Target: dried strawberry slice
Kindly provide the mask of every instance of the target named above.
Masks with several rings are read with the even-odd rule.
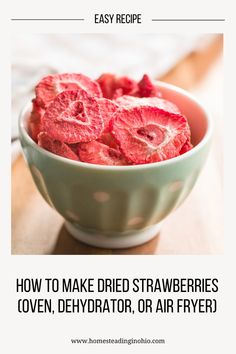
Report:
[[[119,88],[114,91],[112,99],[115,100],[118,98],[123,96],[124,94],[123,89],[121,88]]]
[[[156,107],[170,113],[181,114],[181,113],[178,107],[173,103],[169,101],[162,98],[156,97],[140,97],[142,98],[126,95],[123,96],[116,99],[116,103],[120,105],[125,107],[150,106]],[[182,154],[192,149],[193,145],[192,145],[189,137],[186,142],[181,149],[179,154]],[[189,135],[190,137],[190,132],[189,131]]]
[[[127,165],[127,161],[126,160],[119,149],[114,149],[104,144],[97,141],[91,141],[93,142],[85,143],[81,143],[78,150],[79,157],[81,161],[89,163],[104,165]]]
[[[127,76],[121,76],[123,77],[118,77],[116,81],[116,89],[122,89],[123,93],[123,95],[135,95],[137,92],[138,94],[139,88],[138,83],[134,80],[130,78]]]
[[[104,126],[100,113],[97,100],[88,95],[84,90],[81,89],[76,91],[65,91],[59,94],[48,107],[43,117],[42,122],[43,130],[47,132],[50,137],[57,140],[71,144],[82,142],[88,142],[97,139],[102,133]]]
[[[75,154],[69,146],[62,142],[61,141],[52,139],[46,132],[41,132],[38,136],[38,145],[47,150],[57,155],[70,159],[75,160],[79,160],[78,156]]]
[[[183,146],[180,151],[180,155],[184,154],[185,153],[193,148],[193,146],[190,140],[190,136],[186,141],[184,145]]]
[[[112,135],[110,134],[109,127],[110,120],[111,120],[114,114],[119,108],[118,104],[117,104],[109,99],[103,98],[99,99],[98,98],[98,102],[100,111],[104,124],[104,128],[102,134],[99,138],[98,141],[112,148],[117,148],[118,146],[116,141]]]
[[[42,116],[44,115],[45,111],[44,109],[40,107],[36,99],[33,99],[32,101],[32,105],[33,105],[31,114],[29,118],[29,133],[32,139],[37,142],[37,137],[40,132],[42,128],[41,126]]]
[[[56,74],[47,76],[43,78],[35,88],[37,100],[41,107],[46,108],[53,100],[58,94],[64,91],[69,90],[74,90],[81,89],[85,90],[89,94],[98,97],[102,97],[102,93],[100,87],[97,82],[92,80],[88,77],[82,74],[78,74],[74,73],[72,74],[66,73],[64,74]]]
[[[110,132],[108,131],[104,132],[103,133],[99,139],[96,140],[112,148],[117,149],[119,146],[117,142]]]
[[[155,85],[147,74],[144,74],[142,78],[138,83],[139,91],[139,96],[142,97],[154,97],[156,96],[161,97],[161,93],[156,85]]]
[[[157,107],[158,108],[166,111],[172,113],[180,114],[180,110],[179,109],[175,104],[167,100],[157,97],[140,97],[142,98],[126,95],[116,98],[115,102],[122,106],[128,107],[147,106]]]
[[[145,163],[156,162],[172,158],[179,155],[180,150],[185,143],[190,133],[188,124],[186,118],[181,115],[167,112],[155,107],[145,107],[134,107],[129,109],[123,108],[119,109],[111,121],[110,125],[112,134],[119,144],[122,151],[127,159],[132,162],[138,164]]]
[[[116,77],[114,74],[108,73],[104,73],[106,74],[103,74],[96,80],[98,84],[99,84],[102,91],[104,97],[107,98],[111,99],[116,89]]]
[[[109,125],[109,123],[112,117],[119,107],[116,103],[109,99],[103,98],[101,98],[97,100],[99,107],[100,112],[104,125],[104,131],[107,131],[107,129]]]
[[[80,143],[77,143],[73,144],[67,144],[73,152],[77,155],[79,144]]]
[[[97,79],[97,81],[101,88],[104,97],[107,98],[111,99],[116,98],[123,95],[133,95],[138,93],[139,89],[139,87],[136,81],[132,79],[127,76],[123,76],[119,77],[113,74],[107,73],[102,75]]]

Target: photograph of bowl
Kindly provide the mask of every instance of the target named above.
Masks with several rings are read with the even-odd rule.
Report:
[[[133,35],[128,38],[121,35],[54,35],[44,34],[40,35],[20,35],[12,42],[15,53],[13,59],[13,112],[14,122],[12,130],[12,254],[147,254],[151,255],[202,254],[219,254],[223,251],[221,169],[222,160],[221,113],[221,91],[215,88],[220,87],[222,70],[222,34],[170,35]],[[113,62],[108,61],[98,48],[106,50],[108,42],[113,48]],[[126,61],[116,60],[120,49],[126,50]],[[40,53],[48,44],[48,58],[43,58]],[[96,56],[90,56],[91,46],[97,44]],[[55,53],[64,57],[64,61],[55,61]],[[27,55],[32,55],[29,65],[24,65]],[[92,61],[100,62],[100,66],[93,66]],[[65,43],[71,44],[70,49],[64,47]],[[133,55],[139,51],[140,55],[135,59]],[[24,41],[25,52],[20,51]],[[49,47],[56,37],[55,46]]]
[[[146,242],[157,235],[160,230],[160,223],[166,217],[185,200],[195,183],[208,154],[212,130],[210,120],[207,114],[198,102],[184,90],[162,82],[156,82],[164,98],[174,103],[187,118],[191,129],[193,149],[180,156],[164,161],[148,164],[125,166],[104,166],[69,160],[46,151],[37,145],[28,134],[28,122],[29,114],[32,108],[28,105],[23,111],[20,117],[20,137],[24,154],[37,187],[44,199],[65,218],[68,231],[76,238],[81,241],[97,247],[114,248],[123,248],[132,247]]]

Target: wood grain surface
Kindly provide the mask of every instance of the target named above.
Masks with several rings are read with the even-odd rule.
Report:
[[[30,255],[65,254],[83,255],[88,254],[115,254],[129,254],[134,255],[138,254],[153,255],[188,255],[219,254],[223,253],[223,232],[222,177],[222,98],[223,92],[219,89],[222,84],[222,62],[219,55],[222,47],[222,39],[220,35],[215,42],[205,52],[193,54],[187,58],[163,79],[189,89],[199,98],[203,100],[211,112],[215,127],[215,131],[210,155],[194,188],[187,200],[163,222],[162,230],[158,236],[144,245],[132,248],[119,250],[101,249],[88,246],[73,239],[64,227],[64,222],[61,216],[49,207],[40,195],[34,184],[27,166],[21,155],[12,165],[12,254]]]

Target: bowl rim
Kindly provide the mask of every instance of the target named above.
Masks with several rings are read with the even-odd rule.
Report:
[[[24,123],[25,116],[28,112],[31,105],[31,100],[26,104],[21,111],[19,117],[19,131],[31,146],[40,152],[48,157],[62,162],[70,165],[85,168],[103,171],[129,171],[155,168],[159,168],[173,164],[183,161],[187,159],[196,153],[202,148],[203,148],[210,139],[213,129],[212,124],[212,120],[209,115],[199,101],[191,94],[185,90],[177,86],[164,82],[156,80],[157,85],[161,88],[165,88],[170,90],[175,91],[193,101],[202,111],[205,116],[207,123],[207,127],[206,132],[201,141],[195,146],[192,149],[181,155],[173,158],[158,162],[149,163],[145,164],[129,165],[116,166],[95,164],[72,160],[55,154],[44,149],[37,144],[30,136],[26,130]],[[22,140],[21,135],[20,136],[20,140]]]

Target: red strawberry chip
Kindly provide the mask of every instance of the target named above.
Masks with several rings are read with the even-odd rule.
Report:
[[[65,91],[59,94],[48,107],[43,117],[42,122],[43,130],[53,139],[61,141],[70,144],[81,142],[88,142],[97,139],[102,133],[104,126],[100,113],[97,100],[87,94],[84,90],[81,89],[76,91]]]
[[[156,162],[172,158],[178,156],[181,149],[189,137],[190,131],[186,118],[181,115],[167,112],[155,107],[146,107],[142,106],[128,109],[122,108],[116,113],[111,121],[111,132],[119,144],[121,150],[129,161],[139,164],[144,163]]]
[[[77,155],[78,147],[79,147],[79,143],[74,143],[76,144],[67,144],[73,152]]]
[[[118,77],[116,81],[116,88],[118,89],[122,89],[123,93],[123,95],[134,95],[138,93],[139,89],[139,87],[136,81],[132,79],[127,76],[121,76],[123,77]]]
[[[158,88],[152,81],[147,74],[145,74],[138,84],[139,88],[139,96],[142,97],[152,97],[156,96],[161,97],[161,93]]]
[[[140,97],[142,98],[126,95],[116,98],[115,102],[122,106],[128,107],[147,106],[157,107],[158,108],[167,111],[167,112],[179,114],[180,112],[179,108],[173,103],[167,100],[157,97]]]
[[[114,91],[112,99],[115,100],[118,98],[123,96],[124,94],[123,89],[121,88],[119,88]]]
[[[96,141],[92,141],[92,142],[80,144],[78,151],[79,157],[81,161],[94,164],[107,165],[127,165],[127,161],[126,160],[119,149],[115,149],[108,146],[100,142]]]
[[[107,98],[111,99],[119,97],[123,95],[134,95],[138,93],[139,89],[139,87],[136,81],[132,79],[127,76],[123,76],[119,77],[113,74],[107,73],[102,75],[97,79],[97,81],[101,88],[104,97]]]
[[[37,100],[41,107],[46,108],[53,100],[58,94],[64,91],[82,89],[86,91],[87,93],[96,97],[102,97],[102,93],[100,87],[97,82],[92,80],[88,77],[82,74],[71,73],[73,74],[65,73],[67,74],[56,74],[47,76],[43,78],[35,88]]]
[[[112,148],[117,149],[119,146],[117,142],[110,132],[108,131],[104,132],[103,133],[99,139],[96,140]]]
[[[190,140],[190,137],[189,137],[183,146],[180,151],[180,155],[181,155],[190,150],[194,147],[193,146]]]
[[[40,132],[42,127],[41,128],[42,116],[44,115],[45,111],[44,109],[40,107],[36,99],[33,99],[32,102],[33,106],[31,114],[29,120],[29,133],[32,139],[37,142],[37,137]]]
[[[98,141],[112,148],[117,148],[118,146],[116,141],[109,131],[109,124],[115,112],[119,109],[119,105],[117,104],[113,101],[109,99],[103,98],[99,98],[98,101],[101,116],[103,120],[104,124],[104,128],[102,134],[99,138]]]
[[[115,102],[109,99],[103,98],[101,98],[97,100],[99,105],[100,114],[104,123],[104,131],[107,131],[107,129],[109,125],[109,123],[113,115],[117,110],[120,107]]]
[[[38,145],[47,150],[57,155],[70,159],[75,160],[79,160],[78,156],[77,156],[69,146],[62,142],[57,140],[52,139],[47,133],[43,132],[41,132],[38,136]]]
[[[104,74],[103,74],[96,80],[100,86],[101,89],[104,97],[107,98],[111,99],[116,89],[116,77],[114,74],[106,73]]]

